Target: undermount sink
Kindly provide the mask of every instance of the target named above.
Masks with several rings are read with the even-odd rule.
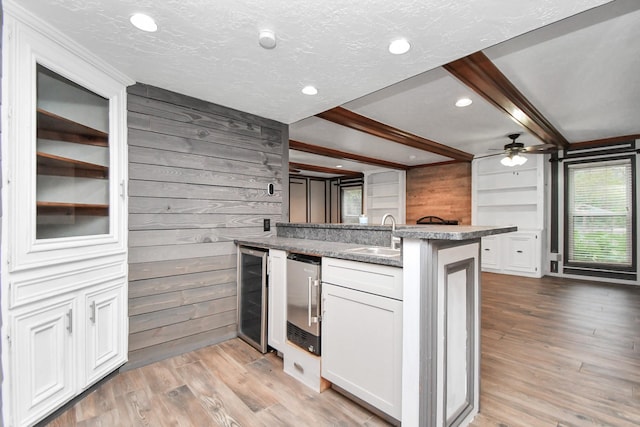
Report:
[[[395,249],[383,247],[362,247],[346,250],[346,252],[364,254],[382,256],[389,257],[400,256],[400,249]]]

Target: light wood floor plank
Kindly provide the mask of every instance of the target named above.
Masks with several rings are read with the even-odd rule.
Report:
[[[533,279],[485,273],[483,277],[482,306],[481,414],[472,423],[472,427],[548,427],[601,426],[629,427],[640,425],[640,287],[625,286],[554,278]],[[103,426],[270,426],[387,426],[386,422],[331,389],[319,395],[283,372],[281,359],[273,353],[263,355],[239,339],[232,340],[118,374],[48,424],[52,427]]]

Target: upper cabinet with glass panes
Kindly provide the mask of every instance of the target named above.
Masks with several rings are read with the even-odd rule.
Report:
[[[38,64],[37,73],[37,159],[36,195],[37,213],[36,238],[43,239],[76,236],[109,234],[109,101]]]

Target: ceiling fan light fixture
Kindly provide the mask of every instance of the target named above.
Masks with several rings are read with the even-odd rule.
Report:
[[[519,154],[517,154],[511,159],[514,166],[520,166],[526,163],[527,159],[526,157]]]
[[[515,166],[515,163],[513,161],[511,156],[506,156],[501,159],[501,164],[505,166],[511,167]]]

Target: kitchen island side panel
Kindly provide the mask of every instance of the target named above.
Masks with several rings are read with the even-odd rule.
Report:
[[[288,130],[286,125],[148,85],[138,83],[128,89],[129,154],[129,341],[129,369],[229,339],[236,336],[236,248],[232,240],[239,238],[267,237],[275,234],[275,228],[268,232],[263,231],[263,219],[269,219],[272,224],[286,219],[283,203],[285,192],[282,184],[288,182],[287,158]],[[267,193],[267,184],[274,184],[274,195]]]

